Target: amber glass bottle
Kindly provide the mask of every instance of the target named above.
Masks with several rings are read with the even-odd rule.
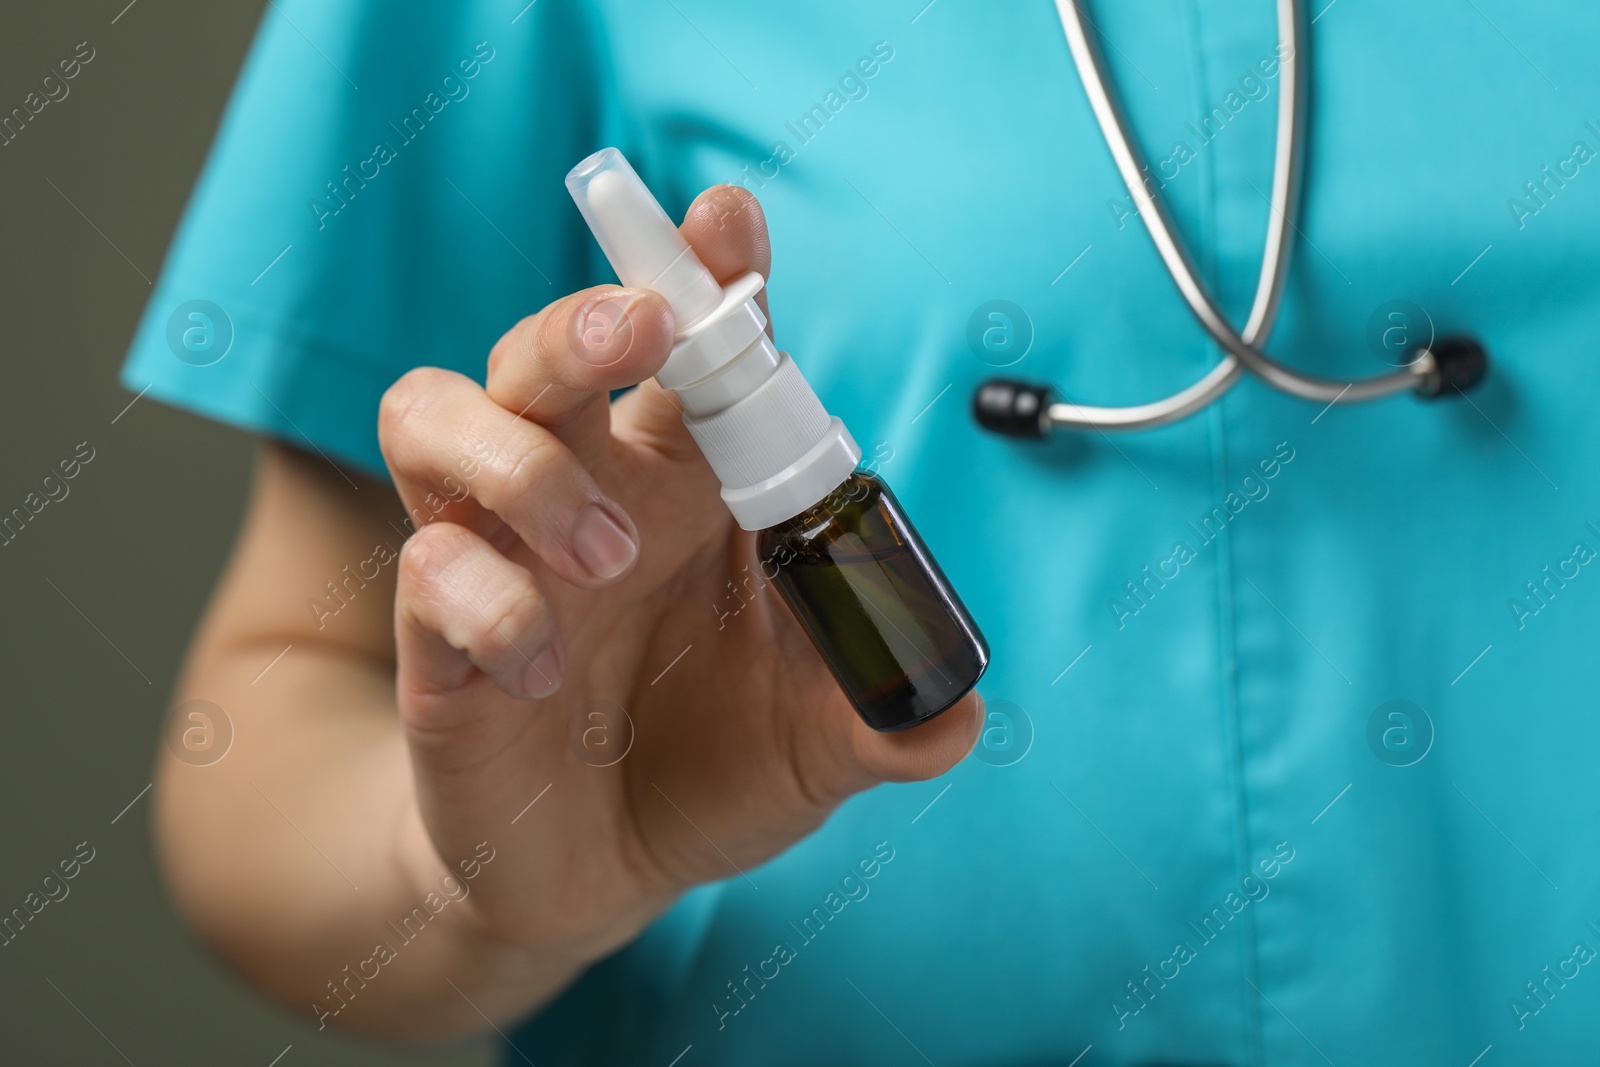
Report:
[[[926,721],[952,706],[978,682],[989,661],[987,643],[887,486],[873,474],[859,469],[823,501],[789,520],[759,533],[759,557],[777,571],[775,584],[863,719],[877,731],[901,730]]]

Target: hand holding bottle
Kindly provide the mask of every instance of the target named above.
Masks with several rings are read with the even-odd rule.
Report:
[[[878,783],[936,777],[968,753],[980,727],[979,701],[972,694],[938,718],[906,733],[877,733],[864,724],[774,589],[764,590],[733,619],[717,618],[730,584],[759,568],[754,535],[737,527],[673,397],[652,381],[672,348],[676,322],[666,299],[650,290],[599,287],[561,299],[506,333],[490,355],[487,388],[444,370],[414,370],[392,388],[383,403],[379,436],[398,491],[413,514],[439,510],[402,551],[396,613],[398,698],[422,819],[406,844],[406,862],[421,885],[487,838],[498,850],[469,897],[475,935],[502,946],[562,956],[574,972],[629,939],[686,887],[746,872],[816,827],[845,797]],[[681,231],[720,285],[769,268],[769,244],[761,211],[749,193],[724,185],[697,198]],[[634,734],[624,758],[600,768],[572,743],[573,723],[595,707],[623,709],[607,727]],[[643,382],[613,404],[607,393]]]

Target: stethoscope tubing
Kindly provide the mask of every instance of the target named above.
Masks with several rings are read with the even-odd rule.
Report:
[[[1039,412],[1042,427],[1112,430],[1145,429],[1177,421],[1209,405],[1233,386],[1246,369],[1284,393],[1320,403],[1369,400],[1410,391],[1434,396],[1441,390],[1434,352],[1423,346],[1403,369],[1352,381],[1322,378],[1300,372],[1267,354],[1261,347],[1276,321],[1301,205],[1308,42],[1300,0],[1277,0],[1279,35],[1287,49],[1280,48],[1280,90],[1270,211],[1256,293],[1244,330],[1235,330],[1197,273],[1158,191],[1145,182],[1146,162],[1129,136],[1125,111],[1106,77],[1104,60],[1091,35],[1092,26],[1078,0],[1055,0],[1065,37],[1094,114],[1129,194],[1172,280],[1200,325],[1224,352],[1223,357],[1202,379],[1160,401],[1125,407],[1082,406],[1053,396]]]

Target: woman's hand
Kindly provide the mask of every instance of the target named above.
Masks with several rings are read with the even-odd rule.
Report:
[[[490,353],[487,389],[447,370],[413,370],[387,392],[380,416],[380,442],[402,500],[420,527],[401,552],[395,611],[398,710],[411,757],[420,823],[403,833],[402,859],[421,888],[489,841],[496,858],[479,871],[467,901],[477,937],[521,951],[557,954],[576,970],[619,946],[693,883],[740,875],[813,830],[843,799],[878,782],[936,777],[965,756],[977,737],[981,713],[975,695],[933,722],[903,733],[876,734],[860,721],[774,590],[766,587],[736,616],[720,616],[731,586],[760,573],[752,536],[735,526],[670,394],[649,381],[670,352],[675,324],[665,300],[649,291],[601,287],[563,298],[511,329]],[[770,266],[768,239],[758,204],[743,190],[721,185],[692,205],[682,232],[721,282]],[[612,404],[608,392],[644,383]]]
[[[737,530],[670,397],[648,381],[669,354],[674,322],[659,295],[607,287],[564,298],[511,330],[491,352],[486,387],[440,369],[411,372],[385,395],[378,428],[384,453],[415,529],[392,560],[401,526],[386,487],[310,455],[265,448],[244,527],[189,658],[177,699],[200,700],[231,721],[232,744],[217,762],[168,751],[157,776],[156,821],[165,874],[180,908],[214,948],[264,990],[322,1024],[414,1037],[457,1034],[523,1015],[631,937],[691,884],[740,875],[814,829],[841,800],[880,781],[935,777],[967,754],[980,728],[977,697],[906,733],[876,734],[860,721],[773,588],[763,588],[752,535]],[[769,267],[765,226],[753,197],[721,186],[695,201],[683,232],[722,281]],[[730,582],[750,603],[731,616]],[[609,391],[645,382],[613,405]]]

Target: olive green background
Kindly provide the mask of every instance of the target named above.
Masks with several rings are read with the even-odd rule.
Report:
[[[0,6],[0,114],[8,114],[84,40],[97,51],[93,61],[0,154],[0,510],[9,515],[85,440],[95,457],[0,555],[0,915],[22,905],[56,864],[87,840],[96,856],[0,955],[0,1061],[9,1064],[232,1064],[297,1067],[315,1064],[483,1064],[492,1059],[486,1043],[422,1049],[317,1033],[309,1010],[290,1012],[261,1000],[211,957],[186,930],[165,897],[152,857],[148,785],[163,713],[187,639],[235,532],[250,471],[252,443],[239,433],[141,399],[133,405],[114,377],[265,4],[164,0],[33,1]]]

